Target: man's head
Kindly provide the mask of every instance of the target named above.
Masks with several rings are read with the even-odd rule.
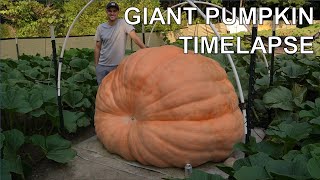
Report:
[[[108,17],[109,21],[114,21],[118,18],[119,10],[119,5],[115,2],[112,1],[110,2],[106,5],[106,10]]]

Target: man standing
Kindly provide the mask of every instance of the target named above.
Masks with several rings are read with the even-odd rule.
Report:
[[[124,19],[118,19],[119,11],[119,7],[117,3],[113,2],[109,2],[106,7],[106,10],[108,21],[98,26],[95,36],[96,44],[94,52],[95,63],[96,67],[96,71],[98,86],[102,80],[110,71],[114,70],[125,56],[126,43],[127,39],[127,33],[131,37],[134,42],[141,48],[147,48],[144,44],[140,39],[135,32],[135,28],[131,25],[127,24]]]

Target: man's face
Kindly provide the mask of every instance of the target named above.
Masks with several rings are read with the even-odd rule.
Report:
[[[108,18],[110,21],[115,21],[118,17],[119,11],[115,8],[112,7],[106,10]]]

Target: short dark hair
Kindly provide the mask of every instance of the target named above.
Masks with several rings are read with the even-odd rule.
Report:
[[[112,1],[110,2],[106,5],[106,9],[112,8],[112,7],[117,9],[118,11],[120,9],[118,4],[116,2]]]

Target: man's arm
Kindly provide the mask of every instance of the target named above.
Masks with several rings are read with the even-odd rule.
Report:
[[[101,42],[100,41],[96,41],[96,45],[94,51],[94,55],[95,65],[97,65],[99,61],[101,46]]]
[[[129,35],[131,38],[141,49],[146,48],[145,44],[143,43],[137,35],[135,31],[134,30],[130,32]]]

